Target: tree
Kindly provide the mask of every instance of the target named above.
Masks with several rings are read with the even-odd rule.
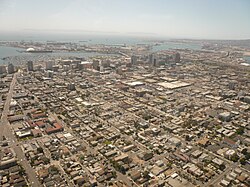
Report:
[[[45,164],[46,164],[50,163],[50,159],[44,156],[42,159]]]
[[[236,154],[234,154],[231,158],[231,159],[233,162],[237,162],[239,160],[239,156]]]
[[[25,169],[21,166],[20,165],[19,174],[21,175],[25,175]]]
[[[240,152],[245,155],[247,154],[247,149],[245,148]]]
[[[245,128],[241,127],[237,129],[236,132],[237,134],[242,135],[244,133],[244,129]]]
[[[152,118],[150,114],[151,113],[144,113],[142,116],[143,119],[148,120]]]
[[[185,138],[186,141],[191,141],[191,137],[188,135],[186,135]]]
[[[57,167],[53,165],[51,167],[50,165],[49,172],[52,173],[58,173],[59,171]]]
[[[67,168],[70,168],[71,165],[68,161],[66,164]]]
[[[148,169],[147,171],[146,169],[142,174],[144,178],[149,179],[150,178],[149,173]]]
[[[43,153],[43,149],[40,147],[38,147],[37,150],[38,153]]]
[[[84,160],[84,155],[80,155],[80,160]]]
[[[240,161],[241,164],[244,165],[246,164],[246,159],[245,158],[241,158]]]
[[[250,153],[248,151],[245,155],[245,159],[248,160],[250,159]]]
[[[168,162],[167,165],[169,168],[172,168],[172,164],[174,164],[172,162]]]

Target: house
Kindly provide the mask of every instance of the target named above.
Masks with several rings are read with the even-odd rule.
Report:
[[[108,158],[113,156],[117,154],[117,151],[113,150],[111,151],[110,151],[106,153],[105,154],[106,158],[107,156]]]
[[[18,115],[16,115],[8,117],[9,122],[11,123],[17,121],[23,120],[24,119],[24,115],[20,114]]]
[[[138,170],[134,170],[130,172],[131,179],[134,181],[139,180],[137,179],[141,178],[141,172]]]
[[[228,187],[230,185],[230,181],[229,183],[228,181],[223,179],[220,183],[220,185],[224,187]]]
[[[209,139],[206,137],[203,138],[197,141],[197,144],[203,147],[205,147],[209,145],[210,143]]]
[[[223,144],[224,143],[233,148],[237,148],[237,146],[238,146],[236,142],[231,139],[227,138],[226,136],[223,140]]]
[[[42,133],[40,129],[31,129],[31,133],[34,137],[38,137],[42,136]]]
[[[134,148],[136,147],[132,144],[131,145],[125,146],[123,149],[124,152],[127,152],[133,149]]]
[[[44,179],[48,177],[49,176],[49,172],[48,169],[40,169],[40,171],[39,169],[37,173],[40,179]]]
[[[122,154],[114,158],[114,161],[118,162],[119,161],[127,161],[129,157],[128,156],[127,154]]]
[[[181,140],[175,137],[173,137],[168,140],[172,145],[176,146],[176,147],[181,145]]]
[[[193,158],[198,158],[202,153],[203,152],[199,150],[195,150],[195,151],[191,153],[191,156],[195,157]]]
[[[216,158],[215,157],[212,161],[213,164],[223,170],[225,168],[224,161],[220,159]]]
[[[144,160],[145,161],[146,161],[152,158],[153,157],[153,153],[149,151],[145,152],[143,152],[138,155],[140,159]]]

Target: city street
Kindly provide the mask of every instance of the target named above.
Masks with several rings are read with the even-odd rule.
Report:
[[[22,150],[18,144],[18,141],[13,133],[11,129],[11,127],[8,121],[8,116],[10,104],[12,97],[16,81],[16,74],[14,74],[13,77],[13,79],[10,86],[9,91],[7,98],[5,102],[4,110],[2,114],[0,128],[1,128],[0,135],[0,139],[3,139],[3,135],[10,143],[10,147],[15,151],[16,155],[16,156],[25,170],[28,177],[28,179],[32,186],[37,187],[41,186],[41,185],[36,176],[36,173],[25,158],[25,156]]]

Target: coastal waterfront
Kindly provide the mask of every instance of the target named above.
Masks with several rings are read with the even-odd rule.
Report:
[[[133,45],[133,46],[140,45],[147,45],[151,46],[151,52],[155,52],[163,50],[176,49],[188,49],[197,50],[201,49],[201,45],[189,43],[182,44],[182,43],[165,42],[160,44],[153,41],[147,41],[139,38],[115,37],[103,37],[99,36],[93,39],[88,36],[83,40],[79,40],[82,38],[73,38],[69,41],[67,38],[62,41],[56,41],[58,42],[72,42],[72,43],[76,42],[77,45],[83,45],[92,46],[101,44],[102,45],[122,45],[126,46]],[[27,53],[23,53],[17,52],[24,50],[19,48],[6,46],[0,46],[0,64],[6,64],[10,62],[16,64],[24,62],[28,60],[32,60],[36,61],[50,59],[48,58],[73,57],[88,57],[100,55],[104,55],[103,54],[94,52],[77,52],[57,51],[48,54],[44,53],[35,54]],[[45,42],[51,38],[49,37],[45,38],[41,37],[39,38],[35,37],[31,37],[31,39],[35,39],[42,43],[47,43]],[[16,42],[19,38],[14,38]],[[0,38],[3,42],[3,38]]]
[[[250,64],[250,56],[244,56],[244,58],[247,62],[246,63]]]
[[[27,62],[29,60],[36,61],[45,60],[49,60],[50,58],[71,57],[87,57],[103,55],[113,55],[111,54],[104,54],[93,52],[63,52],[43,53],[21,53],[17,51],[22,49],[18,48],[4,46],[0,46],[0,64],[5,64],[6,66],[9,62],[15,64],[19,64],[23,62]],[[5,60],[3,59],[6,58]]]
[[[200,50],[202,46],[200,44],[186,43],[179,43],[169,42],[165,42],[165,43],[153,46],[152,51],[168,50],[169,49],[185,49]]]
[[[19,64],[27,62],[29,60],[36,61],[40,61],[59,58],[76,57],[84,57],[86,58],[95,56],[110,55],[114,55],[112,54],[106,54],[95,52],[86,52],[82,51],[78,52],[66,51],[55,51],[52,53],[20,53],[23,49],[15,47],[4,46],[0,46],[0,64],[2,64],[7,65],[8,63]],[[142,42],[136,45],[149,45],[151,46],[150,51],[155,52],[166,50],[184,49],[199,50],[201,49],[201,44],[193,43],[182,43],[168,42],[158,43],[151,41],[144,41],[144,43],[141,41]],[[246,60],[246,63],[250,64],[250,56],[242,56],[244,57],[242,58]],[[114,40],[107,40],[110,41],[106,43],[113,43],[112,45],[118,44],[119,41],[114,42]],[[91,46],[98,45],[93,43],[93,44],[88,45]],[[109,45],[104,42],[103,45]],[[94,41],[89,41],[92,42]]]
[[[21,55],[23,55],[16,50],[19,50],[19,48],[9,47],[4,46],[0,46],[0,64],[6,64],[7,62],[7,60],[3,60],[3,58],[14,56]]]

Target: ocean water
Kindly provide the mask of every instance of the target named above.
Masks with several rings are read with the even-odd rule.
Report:
[[[115,34],[106,34],[108,35],[100,34],[85,34],[75,33],[77,34],[71,33],[38,33],[34,32],[36,33],[0,33],[0,41],[35,41],[42,42],[51,41],[72,42],[76,43],[80,42],[85,43],[90,45],[93,44],[104,44],[108,45],[119,44],[129,44],[127,45],[139,43],[148,39],[150,38],[145,37],[140,37],[126,36],[122,36]]]
[[[250,56],[245,56],[244,59],[248,62],[246,63],[250,64]]]
[[[0,46],[0,64],[7,64],[7,60],[3,60],[3,58],[11,56],[21,55],[21,53],[18,53],[17,50],[21,50],[19,48],[9,47],[4,46]]]

